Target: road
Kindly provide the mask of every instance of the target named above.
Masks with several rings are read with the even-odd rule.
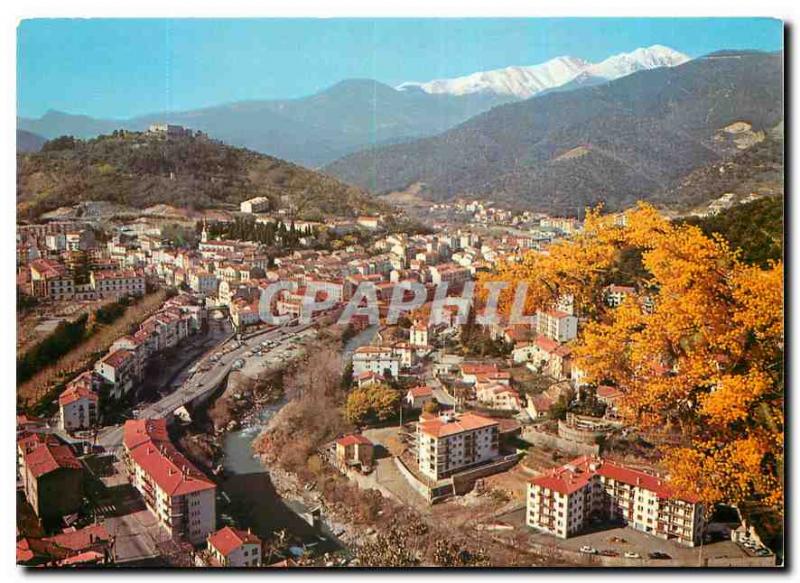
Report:
[[[279,350],[293,338],[314,325],[313,321],[312,323],[281,327],[263,332],[245,340],[238,347],[223,354],[224,346],[236,342],[232,340],[219,346],[196,362],[198,370],[207,364],[211,367],[204,372],[197,372],[186,380],[178,389],[154,403],[148,404],[139,410],[136,418],[162,418],[166,417],[182,406],[198,398],[204,397],[216,390],[230,372],[235,362],[243,358],[245,353],[258,346],[262,342],[270,340],[280,343],[268,352],[261,352],[264,356]],[[123,425],[103,428],[98,435],[98,443],[106,449],[117,448],[122,443]],[[211,360],[215,354],[222,354],[216,362]]]

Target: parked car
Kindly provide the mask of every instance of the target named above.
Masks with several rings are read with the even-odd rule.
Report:
[[[759,556],[768,556],[772,555],[772,552],[768,549],[763,547],[755,550],[755,554]]]
[[[583,545],[580,549],[580,552],[588,554],[597,554],[598,552],[596,548],[587,545]]]
[[[619,556],[619,553],[613,550],[607,549],[606,549],[599,551],[599,553],[598,554],[602,556],[615,557]]]
[[[629,551],[624,553],[624,557],[630,559],[640,559],[641,557],[642,556],[638,553]]]
[[[672,557],[666,553],[659,551],[649,552],[648,557],[651,559],[655,559],[664,560],[671,559]]]

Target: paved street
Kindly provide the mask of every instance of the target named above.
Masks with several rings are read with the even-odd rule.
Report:
[[[261,353],[265,355],[282,349],[291,339],[311,327],[313,323],[275,328],[256,335],[243,341],[240,346],[223,354],[224,345],[219,346],[214,350],[210,351],[197,362],[198,372],[191,376],[175,391],[159,400],[142,408],[137,414],[137,418],[159,418],[166,417],[180,407],[198,398],[204,397],[215,390],[224,380],[231,370],[234,363],[263,342],[268,340],[279,341],[279,345],[267,352]],[[121,443],[123,429],[122,424],[102,429],[98,435],[98,443],[107,449],[117,448]],[[222,354],[216,362],[210,360],[214,354]],[[204,372],[198,371],[206,365],[211,367]]]

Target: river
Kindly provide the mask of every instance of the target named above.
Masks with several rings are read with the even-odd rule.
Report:
[[[226,474],[221,488],[231,501],[230,513],[240,519],[240,523],[253,528],[255,533],[264,538],[281,529],[307,543],[318,541],[317,533],[302,517],[309,509],[301,502],[282,498],[276,491],[269,474],[258,456],[253,452],[252,445],[270,420],[282,406],[283,402],[265,406],[245,426],[225,434],[223,445],[223,467]],[[343,362],[347,361],[357,347],[370,343],[378,331],[378,326],[373,326],[358,333],[346,342],[342,350]],[[325,537],[325,551],[343,548],[327,526],[323,526],[321,534]]]

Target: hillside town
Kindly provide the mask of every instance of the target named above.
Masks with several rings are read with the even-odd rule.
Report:
[[[412,512],[421,525],[448,520],[473,533],[492,565],[715,566],[774,566],[776,558],[755,526],[734,506],[710,507],[670,483],[652,447],[671,436],[631,426],[617,409],[625,391],[613,385],[588,383],[572,350],[586,320],[569,293],[528,315],[525,324],[475,321],[480,299],[465,292],[500,263],[517,264],[583,232],[581,220],[507,209],[487,200],[437,204],[427,224],[410,221],[412,228],[394,229],[397,217],[359,214],[306,222],[261,196],[204,217],[179,221],[174,217],[144,216],[134,220],[55,220],[17,225],[18,348],[37,368],[57,362],[58,371],[30,370],[19,386],[17,425],[17,562],[32,566],[155,565],[230,567],[369,565],[365,549],[379,546],[390,529],[378,519],[347,521],[352,511],[325,497],[323,478],[353,489],[355,496],[378,496],[385,504]],[[288,393],[271,402],[252,399],[218,424],[204,422],[229,395],[232,380],[264,366],[289,379],[331,345],[342,354],[339,371],[345,424],[311,446],[316,478],[284,473],[267,453],[259,458],[279,492],[304,508],[270,530],[233,511],[232,471],[223,454],[212,462],[188,445],[202,439],[223,443],[244,426],[269,434],[269,422],[260,427],[259,414],[293,399]],[[602,301],[609,310],[635,305],[645,314],[654,309],[650,291],[623,278],[604,287]],[[99,341],[85,359],[66,360],[74,345],[101,337],[105,330],[118,330],[120,335]],[[149,130],[171,136],[184,128],[158,124]],[[246,443],[246,458],[256,457],[265,440]],[[81,322],[82,339],[69,337],[74,322]],[[361,298],[376,302],[361,311]]]

